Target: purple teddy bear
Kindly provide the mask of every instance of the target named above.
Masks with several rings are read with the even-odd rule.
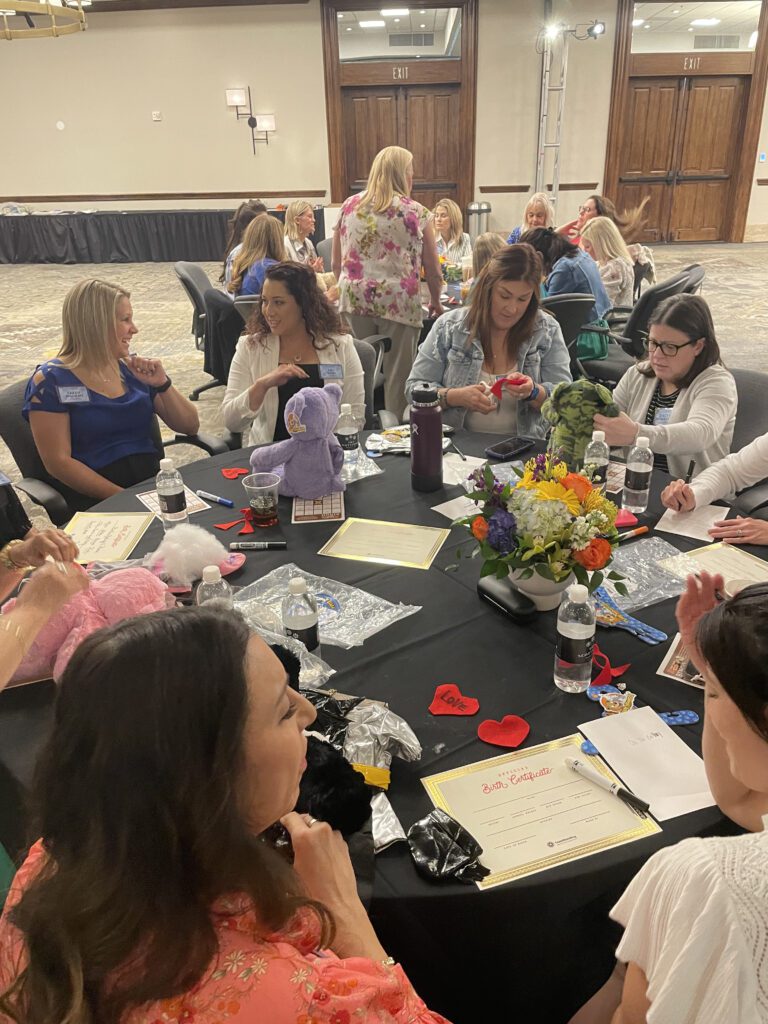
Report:
[[[274,471],[282,477],[279,487],[280,494],[308,499],[319,498],[331,493],[345,490],[345,484],[340,475],[343,464],[343,451],[333,431],[339,416],[342,393],[341,385],[327,382],[323,388],[305,387],[288,400],[285,410],[285,424],[291,438],[254,450],[249,461],[254,472]]]

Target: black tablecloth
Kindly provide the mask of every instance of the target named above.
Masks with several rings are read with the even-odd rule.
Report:
[[[290,501],[281,500],[281,524],[289,542],[288,552],[253,552],[234,583],[247,584],[289,559],[308,572],[354,584],[390,600],[421,605],[423,609],[348,651],[325,645],[323,655],[337,671],[332,683],[338,690],[384,699],[410,722],[424,747],[421,762],[411,765],[395,761],[390,796],[405,828],[431,808],[420,777],[502,753],[476,739],[478,720],[519,713],[531,723],[530,745],[573,733],[580,723],[598,717],[600,708],[582,695],[563,694],[552,683],[555,612],[541,614],[529,628],[519,627],[478,599],[475,590],[480,563],[455,557],[464,533],[456,528],[429,571],[385,567],[316,555],[339,524],[290,526]],[[563,1023],[609,974],[617,936],[606,912],[651,852],[686,837],[732,829],[715,807],[665,822],[658,835],[484,892],[460,885],[432,885],[417,876],[404,843],[380,854],[371,914],[385,947],[401,961],[427,1004],[458,1024],[510,1020]],[[448,523],[430,507],[460,493],[455,486],[427,495],[411,491],[408,459],[391,455],[380,460],[384,474],[353,484],[346,493],[346,514],[441,527]],[[0,750],[8,772],[26,781],[39,744],[49,725],[52,687],[42,684],[0,694]],[[690,707],[702,713],[702,698],[694,689],[654,675],[666,646],[649,647],[623,631],[598,629],[598,643],[616,665],[631,661],[628,687],[659,711]],[[239,508],[244,497],[241,485],[221,477],[222,466],[247,465],[247,452],[236,451],[183,468],[186,485],[232,498]],[[477,718],[432,717],[427,709],[437,684],[451,681],[481,702]],[[673,601],[641,611],[640,618],[674,635]],[[96,506],[100,511],[144,509],[128,490]],[[206,528],[233,518],[230,509],[216,507],[192,518]],[[490,438],[466,434],[458,444],[469,454],[480,454]],[[136,553],[153,550],[162,538],[161,524],[152,524]],[[700,751],[701,725],[677,730],[688,744]],[[697,546],[679,537],[679,548]]]
[[[82,212],[0,217],[0,263],[124,263],[189,261],[194,262],[217,262],[222,260],[232,210],[161,210],[156,211]],[[316,244],[325,237],[323,209],[315,209],[316,230],[311,237]],[[269,211],[283,221],[285,211]]]

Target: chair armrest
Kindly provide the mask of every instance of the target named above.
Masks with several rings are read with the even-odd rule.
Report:
[[[400,425],[397,416],[389,410],[381,409],[374,415],[378,417],[381,430],[385,430],[392,429]]]
[[[72,518],[72,512],[62,494],[46,482],[32,478],[25,478],[14,484],[17,488],[29,496],[34,503],[43,507],[52,521],[57,526],[62,526]]]
[[[242,448],[242,433],[236,433],[228,431],[224,431],[222,438],[229,450],[233,451]]]
[[[174,439],[162,442],[165,448],[176,444],[187,444],[198,447],[207,452],[210,456],[223,454],[230,450],[229,446],[226,441],[212,435],[202,434],[199,433],[195,435],[175,435]]]
[[[390,336],[375,334],[377,335],[370,335],[363,339],[373,345],[373,346],[380,345],[384,351],[390,351],[392,343]]]
[[[732,504],[733,508],[743,515],[749,516],[754,514],[759,510],[763,510],[763,514],[756,517],[762,519],[766,518],[768,502],[768,480],[764,480],[738,493]]]

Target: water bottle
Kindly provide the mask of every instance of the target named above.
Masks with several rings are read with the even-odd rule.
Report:
[[[351,404],[343,403],[340,408],[340,415],[335,428],[335,434],[343,451],[344,460],[342,472],[349,469],[357,464],[359,453],[359,441],[357,421],[352,414]]]
[[[431,492],[440,489],[443,484],[443,450],[442,419],[437,390],[434,386],[424,382],[416,385],[412,391],[410,415],[411,435],[411,483],[414,490],[425,492]]]
[[[638,436],[634,444],[630,449],[627,464],[623,493],[622,507],[631,513],[641,513],[646,510],[648,502],[651,475],[654,457],[649,445],[649,437]]]
[[[171,459],[165,458],[160,461],[160,471],[156,478],[156,488],[163,526],[166,531],[171,528],[180,524],[189,522],[186,503],[185,488],[181,475],[174,465]]]
[[[610,447],[605,441],[605,431],[595,430],[592,434],[592,440],[586,447],[583,462],[584,470],[589,472],[595,486],[605,485],[607,481],[607,472],[610,459]]]
[[[584,693],[591,683],[592,659],[596,621],[594,604],[589,597],[587,587],[581,584],[573,584],[566,591],[559,608],[557,620],[557,642],[554,663],[554,682],[562,690],[569,693]]]
[[[293,577],[289,583],[289,594],[284,598],[282,606],[282,618],[285,634],[302,642],[308,651],[320,654],[317,603],[313,594],[308,591],[306,580],[302,577]]]
[[[222,578],[219,566],[211,565],[204,568],[201,582],[199,583],[196,594],[196,604],[201,605],[212,600],[220,600],[232,605],[232,589],[227,581]]]

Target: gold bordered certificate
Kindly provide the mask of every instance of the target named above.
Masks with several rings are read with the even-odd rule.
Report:
[[[726,583],[733,581],[744,581],[744,585],[768,580],[768,562],[734,545],[717,542],[662,560],[657,564],[674,575],[684,578],[692,572],[702,570],[712,574],[722,574]]]
[[[155,520],[154,515],[147,513],[103,513],[77,512],[64,529],[77,543],[79,550],[78,562],[85,564],[92,561],[114,562],[127,559],[144,533]]]
[[[451,530],[406,524],[355,518],[350,517],[320,550],[318,554],[349,559],[428,570]]]
[[[620,799],[571,771],[564,763],[566,756],[576,756],[614,781],[619,781],[602,759],[581,754],[582,736],[577,734],[421,779],[433,803],[454,817],[474,836],[484,850],[480,860],[492,872],[477,885],[483,890],[659,832],[661,827],[651,818],[631,808]]]

